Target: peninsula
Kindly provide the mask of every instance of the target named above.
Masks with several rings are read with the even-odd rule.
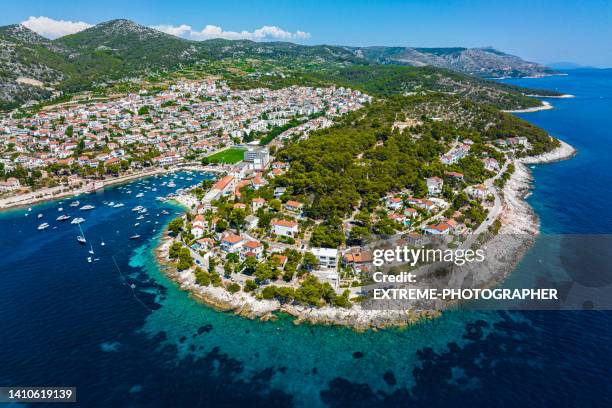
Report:
[[[473,273],[468,277],[474,285],[491,286],[501,281],[511,271],[538,232],[538,220],[523,199],[531,179],[525,164],[561,160],[574,154],[573,148],[508,112],[530,112],[553,107],[533,97],[568,97],[556,92],[527,89],[486,80],[484,76],[503,77],[508,69],[521,75],[548,75],[556,72],[491,49],[422,49],[396,48],[379,56],[380,49],[221,42],[190,42],[125,20],[112,20],[51,42],[20,26],[2,27],[0,37],[14,56],[11,69],[22,73],[1,106],[8,110],[0,119],[0,209],[93,191],[108,185],[183,168],[213,173],[218,176],[171,196],[185,206],[185,213],[171,222],[156,252],[167,273],[200,300],[219,308],[252,317],[271,318],[274,311],[284,311],[304,321],[349,325],[358,328],[408,324],[440,314],[438,310],[423,311],[417,307],[398,310],[379,310],[367,307],[373,270],[370,243],[384,237],[416,245],[433,236],[460,250],[486,246],[491,255],[486,273]],[[18,54],[25,49],[40,53],[39,64],[47,64],[44,78]],[[102,49],[121,59],[123,71],[106,70]],[[155,53],[157,62],[142,66],[143,49]],[[79,75],[69,66],[76,58],[91,76]],[[482,72],[476,67],[484,61],[489,68]],[[459,274],[451,278],[458,282],[468,278]],[[453,63],[459,55],[464,65]],[[82,60],[88,54],[95,62]]]

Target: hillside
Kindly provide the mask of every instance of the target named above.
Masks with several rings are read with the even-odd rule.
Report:
[[[518,57],[501,52],[492,48],[418,48],[396,47],[366,47],[353,49],[354,53],[369,61],[385,64],[396,64],[414,66],[432,66],[450,69],[476,76],[497,78],[502,77],[539,76],[554,74],[554,70],[536,63],[524,61]]]
[[[0,26],[0,108],[6,109],[18,106],[28,101],[49,98],[55,90],[71,93],[130,78],[139,78],[152,73],[171,72],[196,65],[206,65],[216,61],[239,61],[250,60],[265,61],[269,64],[290,67],[293,72],[302,71],[306,76],[328,83],[330,78],[343,84],[360,87],[370,91],[376,87],[379,94],[417,92],[421,89],[475,95],[488,101],[503,102],[496,105],[513,108],[531,106],[538,102],[524,98],[522,90],[505,88],[491,82],[475,79],[457,72],[480,76],[509,76],[538,75],[552,73],[550,69],[492,49],[376,47],[308,46],[284,42],[256,42],[245,40],[209,40],[200,42],[185,40],[127,20],[121,19],[101,23],[86,30],[51,41],[20,25]],[[410,67],[422,67],[426,70],[409,70]],[[397,68],[384,68],[392,64]]]

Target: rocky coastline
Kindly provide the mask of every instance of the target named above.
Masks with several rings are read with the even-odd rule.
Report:
[[[294,317],[296,324],[303,323],[348,326],[357,330],[380,329],[387,327],[405,327],[427,319],[431,319],[440,316],[442,312],[429,310],[372,310],[363,308],[357,303],[347,309],[332,307],[311,307],[289,304],[282,304],[276,300],[262,300],[243,292],[232,294],[222,287],[202,286],[196,284],[194,273],[190,270],[178,272],[169,261],[167,257],[169,247],[173,241],[172,237],[164,236],[156,250],[156,257],[168,276],[178,284],[182,290],[188,291],[194,299],[221,311],[230,312],[253,319],[269,320],[274,319],[276,312],[284,312]],[[495,254],[485,267],[481,268],[470,277],[478,287],[486,287],[496,285],[508,276],[531,246],[539,232],[539,219],[533,210],[525,200],[534,180],[526,164],[549,163],[569,158],[576,154],[576,149],[561,140],[561,145],[552,151],[542,155],[518,159],[514,160],[515,170],[503,188],[502,208],[499,218],[501,222],[499,233],[486,243],[487,250]]]

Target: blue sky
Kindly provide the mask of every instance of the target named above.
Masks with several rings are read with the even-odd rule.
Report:
[[[263,40],[283,39],[308,44],[379,45],[418,46],[436,47],[443,46],[491,46],[527,59],[545,63],[563,61],[603,67],[612,67],[612,0],[559,0],[555,1],[525,0],[500,1],[492,0],[421,1],[415,0],[395,1],[333,0],[323,1],[301,0],[236,1],[176,0],[169,1],[119,0],[75,1],[61,0],[33,0],[18,2],[3,0],[0,25],[25,21],[31,16],[66,21],[59,23],[44,19],[33,20],[32,25],[45,31],[47,25],[53,24],[51,34],[84,27],[69,22],[81,22],[92,24],[115,18],[128,18],[145,25],[162,26],[165,30],[188,38],[203,39],[218,35]]]

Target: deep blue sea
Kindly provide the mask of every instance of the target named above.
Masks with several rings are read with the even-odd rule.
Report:
[[[77,198],[83,203],[97,206],[87,213],[69,209],[67,200],[36,205],[26,217],[27,208],[0,213],[0,385],[77,386],[78,407],[296,406],[305,407],[445,406],[500,407],[531,406],[612,406],[612,312],[448,312],[443,317],[408,329],[359,333],[343,328],[303,325],[295,326],[287,316],[271,322],[254,321],[214,311],[195,302],[162,274],[155,263],[152,252],[163,226],[181,209],[153,198],[170,190],[160,184],[170,179],[161,177],[138,181]],[[555,89],[577,96],[572,99],[550,99],[556,109],[520,115],[578,148],[579,154],[572,160],[534,167],[535,187],[529,201],[540,217],[544,234],[612,233],[612,217],[609,205],[612,195],[612,70],[569,71],[567,76],[508,81],[530,87]],[[87,263],[88,248],[77,244],[78,227],[55,221],[60,205],[70,214],[86,217],[82,227],[99,260]],[[554,248],[538,241],[514,273],[518,277],[530,275]],[[149,208],[149,216],[138,222],[131,208],[139,204]],[[177,188],[197,182],[202,176],[188,182],[181,173],[176,180]],[[104,200],[125,203],[121,209],[103,205]],[[35,227],[46,220],[52,227],[40,232]],[[136,231],[143,237],[137,241],[128,239]],[[165,207],[171,214],[156,216]],[[143,198],[134,197],[141,190]]]

